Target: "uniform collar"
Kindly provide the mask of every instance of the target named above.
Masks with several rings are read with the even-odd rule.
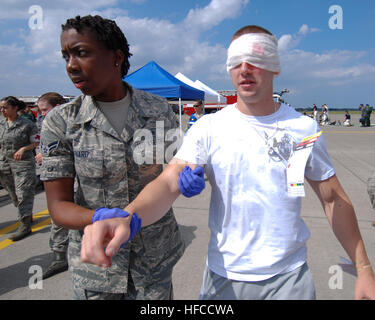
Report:
[[[137,101],[137,96],[131,86],[125,82],[122,83],[127,87],[127,91],[130,95],[131,99],[127,115],[127,119],[125,126],[120,138],[118,134],[101,111],[95,99],[91,96],[83,95],[80,109],[74,121],[75,124],[81,124],[91,122],[91,125],[117,138],[127,142],[132,139],[135,131],[143,127],[146,121],[144,120],[145,115],[144,111],[140,108],[140,104]]]
[[[8,124],[10,123],[6,120],[8,119],[4,119],[4,124],[5,122],[8,128],[12,128],[17,127],[21,125],[23,121],[21,116],[17,115],[19,116],[17,117],[16,121],[12,122],[12,124]]]

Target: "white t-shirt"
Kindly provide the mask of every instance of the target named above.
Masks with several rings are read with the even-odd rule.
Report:
[[[287,188],[286,168],[295,148],[303,139],[320,131],[316,121],[297,112],[292,108],[283,104],[276,113],[266,116],[248,116],[240,112],[235,104],[229,106],[214,114],[207,115],[198,120],[185,137],[182,145],[175,157],[195,164],[203,164],[212,188],[209,217],[209,226],[211,231],[207,262],[210,269],[216,273],[229,279],[244,281],[259,281],[293,270],[303,264],[307,259],[306,242],[311,234],[300,216],[302,198],[288,195]],[[324,139],[322,135],[315,143],[308,158],[304,172],[311,180],[324,181],[335,174],[327,152]]]

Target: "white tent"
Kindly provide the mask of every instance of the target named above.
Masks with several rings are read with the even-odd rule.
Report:
[[[190,79],[183,74],[179,72],[179,73],[176,74],[175,77],[176,78],[188,85],[192,87],[200,90],[196,84]]]
[[[175,75],[176,78],[185,83],[197,89],[201,90],[205,92],[205,96],[204,101],[206,103],[226,103],[226,98],[215,91],[203,83],[201,81],[197,80],[194,82],[190,79],[181,73],[180,72]]]
[[[195,81],[195,82],[199,87],[200,90],[205,91],[205,94],[209,93],[217,98],[215,102],[222,103],[226,103],[226,101],[227,101],[225,97],[221,95],[213,89],[209,87],[205,84],[198,80]]]

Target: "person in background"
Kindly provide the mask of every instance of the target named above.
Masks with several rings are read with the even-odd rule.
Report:
[[[36,121],[37,118],[39,113],[39,108],[38,110],[37,104],[35,107],[35,105],[31,107],[30,106],[30,110],[34,117],[35,121]]]
[[[137,133],[147,131],[156,142],[157,124],[162,122],[165,132],[175,131],[178,136],[178,125],[176,116],[164,98],[134,88],[122,81],[130,67],[130,54],[127,40],[115,21],[89,15],[70,19],[62,26],[61,41],[61,50],[67,73],[74,86],[83,93],[71,101],[50,111],[43,122],[41,138],[42,163],[41,178],[44,183],[49,211],[55,223],[69,229],[68,257],[75,299],[157,300],[173,298],[172,272],[174,266],[183,254],[185,246],[171,206],[162,219],[140,230],[134,238],[123,246],[114,258],[110,270],[81,262],[80,253],[84,227],[99,220],[123,216],[125,212],[116,208],[122,208],[134,199],[143,187],[162,172],[163,164],[156,161],[156,146],[152,146],[151,162],[143,160],[142,140]],[[162,142],[166,150],[172,142],[167,137]],[[137,229],[141,226],[135,215],[131,215]]]
[[[33,150],[38,146],[40,137],[36,125],[31,121],[23,117],[18,115],[19,111],[26,106],[23,102],[12,96],[9,96],[2,99],[1,111],[4,117],[0,121],[0,181],[3,186],[8,192],[13,203],[18,209],[18,220],[22,223],[16,232],[9,237],[10,240],[17,241],[22,239],[31,234],[32,217],[35,191],[36,178],[35,163]]]
[[[3,111],[2,110],[3,105],[4,107],[5,101],[3,100],[5,98],[3,98],[1,99],[0,100],[0,111]],[[2,112],[1,113],[2,118],[3,116]]]
[[[361,112],[361,118],[359,120],[360,124],[361,122],[361,127],[364,127],[365,126],[365,122],[366,114],[367,114],[365,106],[362,104],[360,104],[359,109]]]
[[[327,113],[323,110],[322,109],[321,115],[321,119],[320,124],[323,125],[327,125],[328,123],[328,118]]]
[[[36,124],[39,131],[40,133],[42,128],[42,123],[49,111],[51,111],[54,107],[65,103],[66,101],[59,93],[53,92],[47,92],[39,97],[37,104],[38,108],[38,115],[36,120]],[[36,162],[39,164],[43,163],[42,162],[42,155],[39,148],[37,148],[37,153],[35,157]]]
[[[200,118],[204,115],[204,111],[203,110],[204,106],[203,105],[203,101],[199,99],[199,100],[196,101],[193,106],[195,111],[190,117],[189,120],[189,124],[188,128],[189,128]]]
[[[319,124],[319,118],[318,109],[316,105],[317,104],[313,104],[313,119],[317,121]]]
[[[63,227],[56,225],[52,218],[49,245],[53,253],[53,260],[43,273],[43,279],[46,279],[54,275],[62,272],[68,270],[67,251],[69,240],[69,235],[68,237],[69,230]],[[49,92],[40,96],[37,103],[39,112],[37,119],[37,124],[39,132],[41,133],[43,121],[48,113],[56,106],[64,104],[66,101],[61,95],[55,92]],[[37,153],[35,157],[36,162],[40,165],[42,164],[42,155],[38,147]]]
[[[323,125],[327,125],[329,122],[329,117],[328,108],[326,104],[323,104],[321,108],[322,109],[321,114],[321,119],[320,124]]]
[[[345,126],[351,126],[351,116],[348,111],[349,110],[345,110],[345,112],[343,124]]]
[[[19,112],[19,115],[24,118],[28,119],[33,122],[37,121],[36,120],[34,115],[29,106],[25,106],[27,105],[21,100],[19,100],[21,104]]]
[[[328,122],[330,118],[329,115],[329,110],[327,104],[325,104],[322,106],[322,110],[326,113],[327,117]]]
[[[371,115],[373,108],[368,105],[370,104],[366,104],[365,109],[364,126],[366,127],[370,127],[371,125],[371,120],[370,122]]]

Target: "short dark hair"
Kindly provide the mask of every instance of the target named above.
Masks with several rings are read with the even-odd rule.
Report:
[[[92,16],[88,15],[83,17],[77,16],[66,21],[65,25],[62,25],[62,32],[66,31],[70,29],[75,29],[78,33],[82,33],[83,30],[88,30],[96,36],[97,40],[104,44],[107,49],[115,51],[120,49],[124,55],[124,62],[122,63],[121,70],[122,77],[126,76],[130,67],[129,59],[132,55],[129,51],[129,45],[127,40],[120,28],[117,25],[115,21],[109,19],[105,19],[98,15]]]
[[[236,31],[233,36],[231,42],[237,38],[245,34],[252,33],[264,33],[272,36],[273,35],[271,32],[264,28],[256,25],[249,25],[245,26]]]
[[[8,104],[12,106],[13,107],[17,107],[18,112],[19,111],[22,110],[26,108],[26,105],[24,101],[20,100],[13,96],[8,96],[1,99],[1,101],[3,101]]]
[[[203,105],[203,101],[200,99],[196,100],[195,102],[197,105],[194,104],[194,107],[198,107],[202,105]]]
[[[66,100],[59,94],[55,92],[47,92],[39,97],[38,102],[44,100],[54,107],[57,105],[63,104],[66,103]]]

